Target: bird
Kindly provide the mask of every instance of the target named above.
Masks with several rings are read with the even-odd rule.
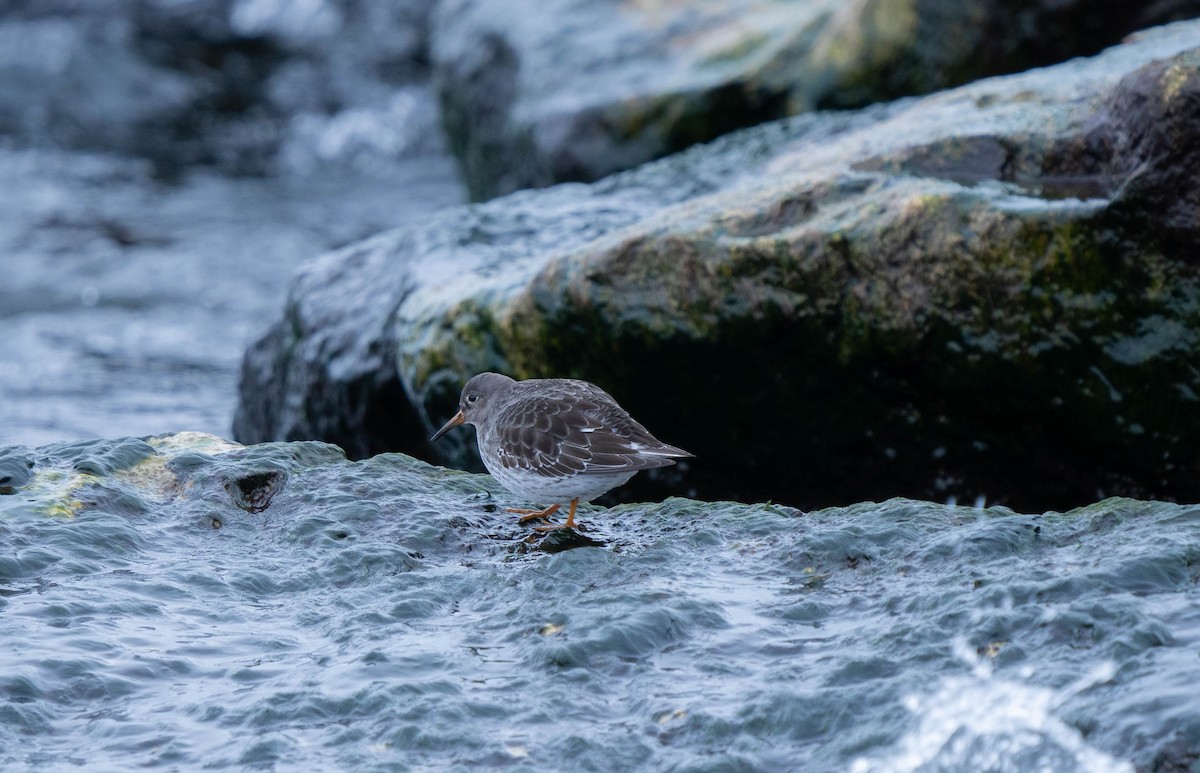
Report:
[[[547,519],[569,501],[569,511],[564,523],[534,527],[539,532],[576,528],[575,515],[579,502],[587,502],[629,481],[638,471],[672,465],[676,459],[694,456],[683,449],[659,441],[598,385],[578,379],[538,379],[516,380],[498,372],[481,372],[467,381],[461,393],[458,411],[430,438],[433,443],[454,427],[466,424],[475,426],[480,456],[489,473],[510,492],[528,502],[548,505],[541,509],[505,508],[509,512],[521,514],[518,523]]]

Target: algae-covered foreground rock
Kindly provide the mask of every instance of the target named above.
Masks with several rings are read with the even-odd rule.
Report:
[[[594,180],[743,127],[822,107],[855,107],[910,94],[928,93],[986,76],[1018,71],[1097,52],[1135,29],[1200,15],[1197,0],[1142,4],[1104,0],[1038,0],[1017,4],[995,0],[871,0],[849,3],[836,0],[739,0],[698,3],[656,2],[600,4],[579,0],[509,0],[501,13],[493,2],[446,0],[437,7],[431,36],[434,74],[440,93],[445,127],[474,198],[487,198],[522,188],[565,181]]]
[[[163,767],[374,771],[413,768],[845,770],[977,770],[1000,758],[1022,771],[1037,761],[1064,773],[1184,769],[1200,752],[1200,699],[1186,687],[1200,679],[1195,601],[1200,550],[1200,509],[1114,498],[1073,512],[1035,515],[897,500],[805,513],[782,507],[674,500],[585,512],[596,546],[553,553],[531,549],[490,478],[441,469],[397,454],[353,463],[328,444],[286,443],[241,447],[210,436],[186,435],[0,449],[0,474],[10,476],[0,500],[0,716],[0,769]]]
[[[348,247],[305,267],[292,286],[284,317],[246,356],[235,433],[243,440],[322,438],[359,457],[391,448],[430,455],[424,438],[453,411],[463,380],[489,368],[520,377],[578,375],[603,385],[660,437],[698,454],[676,488],[711,498],[768,499],[806,506],[891,496],[1007,502],[1024,510],[1072,506],[1112,493],[1200,500],[1200,373],[1196,369],[1200,305],[1196,282],[1197,209],[1196,142],[1200,129],[1200,23],[1157,28],[1097,57],[852,114],[818,114],[756,128],[601,182],[520,193]],[[465,464],[474,452],[466,432],[442,441],[454,464]]]

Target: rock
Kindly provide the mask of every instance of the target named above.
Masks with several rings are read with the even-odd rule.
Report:
[[[406,293],[407,279],[404,274],[368,269],[363,261],[379,261],[387,256],[378,237],[337,252],[325,260],[298,273],[292,289],[304,288],[324,297],[333,306],[349,310],[343,303],[355,303],[354,314],[308,318],[305,308],[287,308],[288,318],[252,346],[245,357],[240,388],[242,395],[260,389],[262,399],[240,400],[235,422],[242,437],[261,435],[255,428],[269,427],[290,439],[329,438],[357,459],[395,448],[419,453],[426,450],[425,427],[402,387],[397,374],[394,348],[387,345],[396,303]],[[338,277],[327,285],[326,269]],[[386,287],[374,283],[378,280],[395,282]],[[323,383],[335,371],[334,384]],[[334,296],[322,296],[327,288]],[[312,372],[308,367],[323,362]],[[360,277],[370,284],[357,284]]]
[[[1193,604],[1200,544],[1198,507],[1114,498],[1066,513],[1025,514],[897,499],[804,513],[782,506],[684,500],[583,511],[586,533],[540,537],[501,509],[510,502],[490,477],[437,468],[398,453],[349,462],[338,448],[315,442],[239,446],[209,435],[182,434],[0,449],[0,459],[31,458],[34,472],[0,500],[0,600],[5,642],[0,768],[120,768],[131,753],[149,766],[239,768],[238,761],[287,759],[290,769],[379,770],[418,765],[423,768],[668,769],[685,761],[738,770],[986,770],[1001,758],[1020,768],[1073,771],[1185,770],[1200,752],[1200,718],[1189,685],[1200,679],[1200,619]]]
[[[313,263],[294,282],[283,321],[246,356],[235,433],[243,442],[304,437],[335,441],[359,456],[396,446],[434,459],[423,437],[452,413],[464,378],[488,368],[520,377],[577,376],[600,383],[658,436],[698,455],[663,484],[707,497],[769,498],[805,507],[896,494],[939,500],[1000,501],[1022,510],[1072,506],[1111,493],[1190,500],[1200,497],[1195,330],[1200,322],[1188,205],[1196,185],[1174,166],[1192,158],[1200,126],[1193,97],[1200,22],[1149,31],[1097,57],[855,113],[813,115],[759,127],[589,186],[566,185],[447,212],[419,227],[390,232]],[[463,465],[474,452],[465,433],[439,457]],[[1150,93],[1162,89],[1143,115],[1129,94]],[[1180,206],[1170,206],[1172,185],[1179,185]]]
[[[1200,180],[1192,171],[1200,168],[1200,135],[1196,132],[1200,117],[1200,55],[1196,51],[1150,63],[1123,79],[1082,138],[1064,149],[1065,159],[1053,161],[1070,171],[1085,170],[1120,182],[1122,187],[1119,208],[1127,213],[1128,226],[1136,231],[1139,223],[1147,226],[1141,234],[1145,239],[1161,242],[1181,257],[1200,246]],[[1142,217],[1143,212],[1154,212],[1156,217],[1149,221]]]
[[[507,197],[504,204],[446,210],[413,231],[391,231],[331,254],[300,269],[290,290],[284,318],[246,352],[234,434],[246,441],[321,438],[342,446],[353,459],[395,449],[435,459],[426,441],[430,409],[422,398],[415,409],[408,385],[418,385],[439,416],[456,403],[463,373],[491,343],[486,310],[475,303],[458,310],[452,321],[442,319],[444,307],[476,292],[487,296],[515,292],[540,269],[555,248],[637,223],[653,207],[710,193],[740,168],[745,158],[736,152],[700,167],[687,158],[663,161],[654,173],[637,176],[637,186],[616,178],[609,185],[561,187],[553,198],[532,191]],[[797,131],[795,127],[779,125],[735,146],[752,154]],[[463,446],[463,436],[440,440],[442,448]],[[510,365],[498,352],[491,365],[503,370]],[[414,364],[423,371],[414,378],[405,375]],[[398,340],[406,341],[399,360]]]
[[[818,108],[851,108],[906,95],[928,93],[990,75],[1013,72],[1095,53],[1136,29],[1200,15],[1200,1],[1182,0],[1140,6],[1118,1],[1040,0],[1020,6],[996,0],[894,2],[889,0],[843,3],[836,0],[746,0],[703,4],[641,3],[613,7],[574,0],[509,2],[504,14],[481,0],[447,0],[436,9],[431,55],[446,130],[474,199],[485,199],[518,189],[568,181],[590,181],[714,138],[734,129]]]
[[[0,495],[12,494],[17,489],[24,487],[32,479],[35,462],[28,454],[26,449],[18,447],[9,447],[0,453]]]

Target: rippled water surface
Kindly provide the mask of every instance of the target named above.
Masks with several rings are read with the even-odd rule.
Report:
[[[485,477],[436,469],[395,454],[352,464],[319,443],[228,448],[214,439],[173,438],[69,445],[0,454],[9,492],[0,502],[0,769],[221,768],[370,770],[476,768],[628,770],[1124,770],[1182,758],[1200,742],[1197,576],[1200,524],[1196,507],[1112,499],[1073,513],[1036,516],[899,500],[803,514],[786,508],[672,501],[584,512],[594,545],[574,548],[561,534],[538,541],[499,508],[508,498]]]

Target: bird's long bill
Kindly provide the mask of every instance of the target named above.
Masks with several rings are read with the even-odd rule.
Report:
[[[464,423],[465,421],[465,414],[460,410],[451,418],[431,437],[430,442],[435,442],[445,433],[449,430]]]

